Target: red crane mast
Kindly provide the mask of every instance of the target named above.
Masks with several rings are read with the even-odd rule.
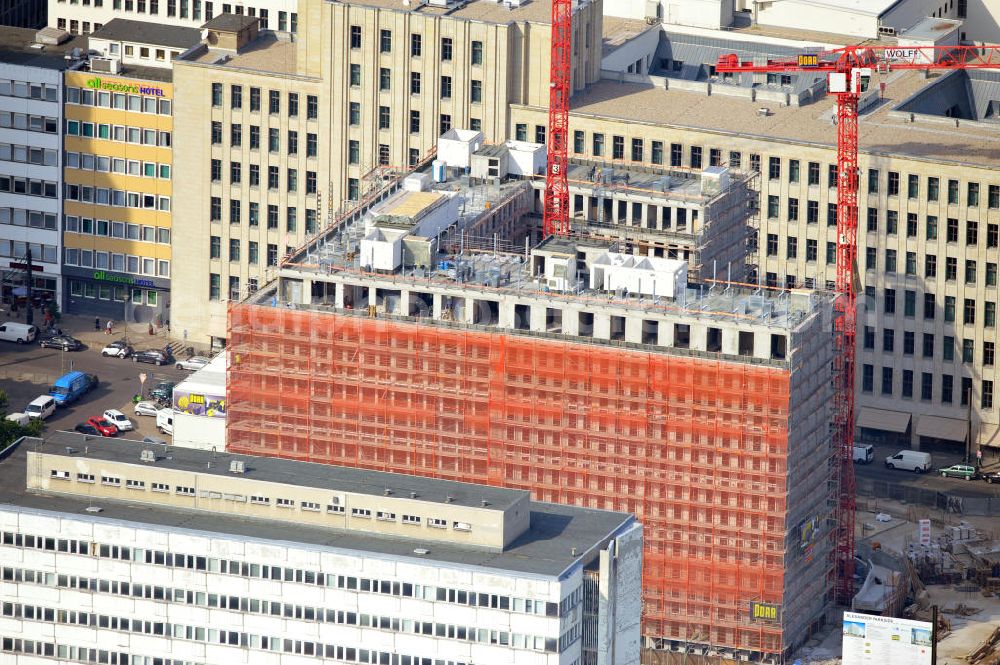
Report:
[[[550,72],[550,102],[547,143],[548,149],[546,184],[544,199],[543,230],[545,235],[569,235],[568,143],[569,121],[569,102],[571,84],[572,0],[552,0]]]
[[[852,45],[841,48],[801,54],[793,60],[769,60],[764,64],[740,60],[736,54],[721,55],[716,66],[717,73],[827,72],[828,76],[828,91],[837,98],[837,232],[836,289],[838,293],[836,331],[838,381],[834,410],[839,479],[837,510],[838,522],[835,551],[836,573],[835,593],[839,602],[848,604],[853,596],[855,529],[855,484],[852,449],[854,441],[855,406],[857,236],[859,175],[858,166],[858,104],[874,68],[881,72],[897,69],[971,69],[1000,67],[1000,46],[948,46],[902,47]]]

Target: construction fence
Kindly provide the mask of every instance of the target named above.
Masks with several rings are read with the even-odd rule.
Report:
[[[693,641],[764,654],[780,654],[784,648],[781,616],[761,618],[752,605],[782,606],[784,588],[789,371],[781,367],[639,351],[462,328],[241,303],[230,307],[227,445],[234,452],[282,457],[530,490],[536,500],[635,513],[645,526],[643,634],[670,649],[669,641]]]
[[[938,509],[950,513],[973,516],[1000,516],[1000,497],[966,496],[930,489],[898,484],[894,482],[863,478],[857,478],[857,494],[864,496],[896,500],[911,504],[916,504]]]

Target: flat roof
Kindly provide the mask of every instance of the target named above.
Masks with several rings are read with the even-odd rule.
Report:
[[[202,28],[227,32],[238,32],[259,22],[259,18],[253,16],[224,13],[216,16],[201,26]]]
[[[651,30],[661,30],[662,26],[658,23],[650,24],[643,20],[604,15],[602,22],[602,55],[606,56],[621,46],[641,35]]]
[[[510,573],[554,577],[562,574],[579,562],[586,564],[595,548],[635,519],[631,514],[536,502],[530,503],[530,528],[504,550],[406,538],[401,538],[200,511],[180,509],[102,498],[91,501],[77,496],[26,491],[27,450],[60,453],[70,441],[79,441],[79,435],[59,432],[43,440],[23,438],[5,459],[0,460],[0,504],[24,509],[65,513],[83,521],[98,522],[121,522],[173,531],[191,531],[224,534],[241,538],[285,542],[407,559],[412,563],[426,562],[447,563],[506,571]],[[139,451],[147,446],[141,443],[92,438],[90,449],[111,450],[124,445],[137,461]],[[220,455],[223,460],[235,457],[249,461],[248,467],[280,462],[297,467],[339,468],[301,462],[244,456]],[[393,474],[379,474],[399,478],[401,483],[423,486],[436,484],[459,485],[465,484]],[[86,509],[91,503],[102,508],[101,514],[88,513]],[[482,492],[518,492],[484,486]],[[417,555],[413,549],[421,547],[429,551],[424,555]],[[171,448],[175,460],[183,449]],[[378,473],[351,469],[360,474]],[[475,486],[478,501],[481,486]]]
[[[456,18],[500,24],[522,21],[551,24],[551,0],[521,0],[521,6],[508,9],[503,3],[496,0],[458,0],[445,7],[432,5],[425,2],[413,2],[408,8],[399,0],[345,0],[344,4],[370,7],[430,15],[445,15]],[[579,4],[586,4],[590,0],[584,0]]]
[[[201,32],[196,28],[177,26],[118,18],[115,18],[93,33],[91,38],[119,41],[126,41],[175,48],[186,49],[201,42]]]
[[[286,76],[294,76],[298,74],[297,65],[297,44],[287,39],[281,39],[273,32],[259,33],[254,40],[244,46],[234,55],[229,51],[224,51],[203,47],[179,62],[189,62],[217,67],[243,69]]]
[[[664,89],[650,84],[622,83],[604,79],[571,97],[571,115],[597,117],[712,132],[725,136],[739,135],[744,137],[835,149],[836,131],[831,119],[836,99],[828,95],[814,103],[803,106],[781,106],[775,102],[715,94]],[[1000,168],[1000,134],[993,127],[977,127],[966,124],[943,126],[939,123],[905,122],[889,115],[895,106],[929,83],[921,71],[896,71],[886,77],[885,102],[872,111],[862,113],[859,124],[860,148],[862,153],[899,156],[991,168]],[[771,113],[764,117],[756,112],[766,106]]]
[[[799,4],[817,8],[833,9],[870,16],[880,16],[896,6],[907,0],[791,0]]]
[[[75,36],[59,45],[43,45],[40,49],[35,37],[39,31],[35,29],[0,26],[0,62],[6,64],[57,70],[66,70],[70,62],[64,57],[78,47],[85,55],[88,48],[88,39],[84,36]]]

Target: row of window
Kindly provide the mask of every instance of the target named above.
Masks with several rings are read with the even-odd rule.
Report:
[[[955,388],[953,375],[945,374],[940,376],[939,399],[942,404],[953,404]],[[923,401],[934,401],[934,373],[921,372],[920,399]],[[879,394],[886,396],[894,396],[894,379],[895,373],[893,367],[883,367]],[[905,369],[901,371],[902,376],[900,390],[900,396],[904,399],[912,399],[914,395],[914,371]],[[874,392],[875,368],[870,364],[862,364],[862,392],[870,394]],[[993,408],[993,381],[983,380],[981,385],[980,408],[986,410]],[[961,405],[967,405],[973,395],[972,378],[962,376],[962,386],[959,392]]]
[[[262,106],[262,89],[249,85],[247,98],[249,112],[254,113],[260,113]],[[267,112],[271,115],[280,115],[282,106],[282,93],[278,90],[267,90]],[[243,110],[244,86],[239,84],[230,84],[230,110]],[[299,93],[289,92],[286,101],[286,112],[289,117],[299,117]],[[310,120],[318,119],[318,112],[319,100],[317,95],[306,95],[306,117]],[[211,92],[212,107],[223,107],[224,95],[224,88],[223,83],[212,83]]]
[[[56,20],[58,30],[68,31],[72,34],[77,35],[81,34],[86,35],[91,33],[91,21],[80,21],[76,19],[69,20],[68,23],[66,18],[61,17]],[[104,24],[95,22],[93,25],[93,31],[99,31]],[[95,3],[100,1],[95,0]]]
[[[53,134],[58,133],[59,126],[58,122],[58,118],[40,115],[4,111],[0,110],[0,128],[8,128]]]
[[[203,5],[202,0],[165,0],[165,16],[201,21]],[[134,0],[113,0],[113,9],[152,15],[160,15],[160,0]],[[269,20],[269,10],[265,8],[246,7],[240,4],[221,3],[221,14],[260,16],[262,29],[270,29]],[[281,31],[297,32],[297,12],[279,11],[277,29]],[[205,0],[204,5],[204,20],[208,22],[214,15],[214,3],[210,0]],[[103,0],[93,0],[95,8],[103,5]],[[84,5],[88,5],[91,0],[82,0]],[[76,0],[70,0],[70,4],[76,4]],[[58,0],[61,4],[67,0]]]
[[[152,243],[171,244],[171,230],[167,228],[113,221],[78,217],[71,215],[65,215],[65,232],[116,238]]]
[[[172,101],[161,97],[137,95],[67,86],[66,91],[66,103],[128,111],[135,113],[143,113],[170,116],[172,112]]]
[[[58,150],[14,144],[0,143],[0,161],[4,161],[48,166],[58,166]]]
[[[58,195],[58,183],[56,182],[24,177],[11,176],[0,174],[0,193],[9,193],[43,197],[55,199]]]
[[[57,246],[34,243],[27,243],[20,241],[4,239],[0,239],[0,257],[11,258],[20,261],[24,260],[27,254],[27,249],[31,249],[33,263],[56,263],[58,258],[58,250]]]
[[[229,165],[229,185],[237,185],[243,182],[243,164],[238,161],[231,161]],[[286,168],[285,187],[287,192],[298,192],[298,169]],[[260,166],[256,164],[249,164],[247,170],[247,180],[250,187],[257,188],[261,187],[260,178]],[[279,167],[271,165],[268,169],[267,188],[271,190],[278,190],[280,186],[280,176]],[[305,192],[309,195],[317,195],[318,187],[317,173],[313,171],[306,171],[305,186]],[[222,182],[222,160],[212,159],[210,166],[211,182]]]
[[[96,648],[71,645],[62,642],[56,643],[25,639],[5,635],[0,637],[0,651],[7,653],[46,657],[85,663],[97,663],[113,665],[205,665],[202,663],[169,658],[145,656]]]
[[[232,198],[229,202],[229,224],[241,224],[243,217],[243,201]],[[250,227],[258,227],[260,223],[260,206],[258,202],[251,201],[247,203],[248,221]],[[318,219],[318,212],[313,209],[305,209],[305,231],[307,235],[315,233],[317,229]],[[285,212],[285,231],[294,233],[297,229],[297,208],[293,206],[287,206]],[[267,203],[267,228],[272,230],[279,229],[279,206]],[[218,197],[210,197],[210,220],[214,222],[222,222],[222,199]]]
[[[40,83],[20,81],[0,78],[0,96],[9,96],[53,102],[58,102],[59,98],[59,86]]]
[[[67,152],[65,156],[65,163],[67,168],[124,174],[136,177],[171,179],[171,164],[150,162],[120,158],[115,158],[87,153]]]
[[[152,307],[158,306],[160,292],[153,290],[146,290],[133,288],[129,291],[127,287],[120,285],[97,284],[93,282],[84,282],[77,280],[69,280],[70,296],[120,302],[124,302],[128,296],[130,302],[136,305],[146,305]]]
[[[242,123],[231,123],[229,143],[231,147],[242,147],[244,134]],[[261,143],[261,128],[257,125],[248,125],[248,145],[251,150],[259,150]],[[281,150],[280,128],[268,128],[268,152],[277,153]],[[288,130],[286,143],[288,155],[297,155],[299,151],[299,132],[295,130]],[[306,137],[306,157],[316,157],[318,153],[318,137],[317,133],[307,132]],[[210,140],[213,145],[223,145],[223,124],[214,120],[211,124]]]
[[[151,146],[156,146],[168,148],[171,146],[171,132],[147,128],[89,122],[69,119],[66,123],[66,132],[68,136],[76,136]]]
[[[979,229],[980,223],[973,220],[967,220],[965,224],[965,245],[970,246],[978,246],[980,239]],[[946,218],[946,242],[951,243],[958,243],[960,239],[960,224],[958,218]],[[985,225],[986,230],[985,239],[987,248],[996,248],[1000,243],[1000,225],[989,223]],[[928,215],[925,219],[925,240],[932,241],[938,239],[938,216]],[[870,233],[877,233],[879,229],[879,209],[868,208],[866,218],[866,231]],[[898,235],[898,211],[889,210],[886,214],[886,223],[885,234],[890,235]],[[918,234],[918,217],[916,213],[908,213],[905,232],[907,238],[916,238]]]
[[[942,337],[942,359],[947,362],[955,362],[956,339],[954,336],[947,335]],[[975,362],[976,351],[974,339],[962,339],[961,362],[971,364]],[[981,360],[983,366],[993,366],[995,362],[995,341],[983,341]],[[888,328],[883,330],[881,350],[887,353],[895,352],[896,340],[896,330]],[[933,358],[935,351],[935,335],[931,333],[922,333],[922,353],[924,358]],[[914,355],[915,349],[916,333],[912,331],[903,331],[902,355]],[[875,340],[876,336],[874,327],[865,326],[863,330],[863,348],[867,350],[875,350]]]
[[[17,603],[3,603],[2,616],[19,619],[69,625],[89,626],[111,630],[238,646],[245,648],[273,650],[332,658],[339,650],[329,645],[304,643],[302,647],[287,647],[279,638],[159,621],[153,621]],[[548,641],[544,638],[455,625],[375,616],[350,612],[305,608],[312,611],[310,619],[357,626],[376,628],[386,628],[411,634],[434,636],[459,640],[542,651],[554,651],[546,648]],[[405,661],[397,654],[382,653],[375,659],[362,649],[344,647],[339,649],[347,660],[365,663],[389,663],[396,659],[402,662],[420,662],[420,658],[411,656],[409,661]],[[281,604],[252,599],[257,605],[272,606],[272,611],[263,613],[281,616]],[[132,587],[142,589],[142,584]]]
[[[484,46],[482,41],[474,40],[470,43],[469,63],[474,66],[481,66],[484,62]],[[442,37],[440,43],[439,57],[443,61],[452,61],[454,57],[454,39],[450,37]],[[378,49],[380,53],[391,53],[393,44],[392,30],[380,29],[379,34]],[[351,25],[349,41],[351,50],[358,50],[362,49],[363,40],[362,25]],[[410,33],[409,56],[416,58],[422,56],[423,44],[422,34],[418,33]]]
[[[75,266],[165,278],[170,278],[170,261],[165,259],[159,259],[122,254],[112,252],[71,248],[65,248],[64,265]]]
[[[105,558],[238,576],[246,578],[265,579],[369,593],[488,608],[551,617],[564,616],[582,600],[581,593],[572,597],[573,601],[562,607],[557,603],[452,588],[324,573],[316,571],[140,548],[4,531],[0,536],[3,545]],[[160,593],[153,598],[166,600],[172,592],[171,588],[155,587]],[[3,568],[3,580],[11,582],[15,569]]]
[[[890,170],[887,175],[887,180],[882,181],[880,169],[868,169],[867,190],[869,194],[878,194],[884,182],[887,197],[897,197],[901,195],[900,180],[900,173]],[[965,191],[965,206],[970,207],[977,207],[981,206],[980,195],[980,183],[967,181]],[[913,200],[918,200],[920,196],[921,176],[914,174],[908,174],[906,184],[906,198]],[[948,205],[960,205],[960,184],[958,180],[948,178],[946,186]],[[928,201],[934,202],[939,200],[940,192],[940,179],[936,177],[926,177],[926,196]],[[988,185],[988,208],[1000,208],[1000,185]]]
[[[9,225],[51,230],[57,230],[57,214],[18,208],[0,207],[0,225]]]
[[[136,58],[161,62],[167,62],[167,50],[159,48],[152,48],[145,46],[129,44],[124,44],[124,56],[128,58]],[[109,43],[109,55],[118,56],[122,54],[121,45],[117,43]],[[170,60],[175,60],[179,57],[181,52],[177,50],[170,50]]]
[[[171,208],[171,197],[139,192],[130,192],[114,189],[67,183],[65,187],[65,200],[116,207],[136,208],[169,212]]]

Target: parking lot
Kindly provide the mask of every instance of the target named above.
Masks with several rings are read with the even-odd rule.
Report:
[[[1000,496],[1000,485],[987,483],[981,480],[966,481],[962,479],[942,477],[935,471],[940,468],[963,463],[964,447],[959,443],[951,449],[936,448],[928,450],[932,457],[932,471],[922,474],[899,470],[892,470],[885,467],[885,458],[901,449],[897,446],[874,444],[875,453],[873,463],[866,465],[855,464],[856,475],[859,479],[864,478],[949,493],[957,496],[986,497]],[[995,469],[1000,467],[991,455],[984,462],[984,469]]]
[[[154,417],[133,415],[132,396],[140,391],[140,374],[146,374],[144,386],[146,393],[161,380],[178,382],[190,374],[171,365],[158,366],[110,357],[102,357],[100,353],[104,343],[120,338],[121,334],[109,336],[83,331],[74,331],[64,327],[64,331],[82,340],[86,346],[83,350],[72,352],[42,348],[37,343],[21,345],[0,341],[0,386],[8,395],[8,413],[20,412],[34,398],[47,393],[53,381],[64,373],[75,370],[98,375],[100,386],[69,406],[57,409],[56,413],[46,420],[46,431],[68,430],[92,416],[98,416],[108,409],[119,409],[129,417],[136,427],[136,431],[124,433],[129,438],[141,438],[146,435],[162,436],[157,432]],[[162,348],[162,338],[147,340],[139,337],[134,344],[137,349]]]

